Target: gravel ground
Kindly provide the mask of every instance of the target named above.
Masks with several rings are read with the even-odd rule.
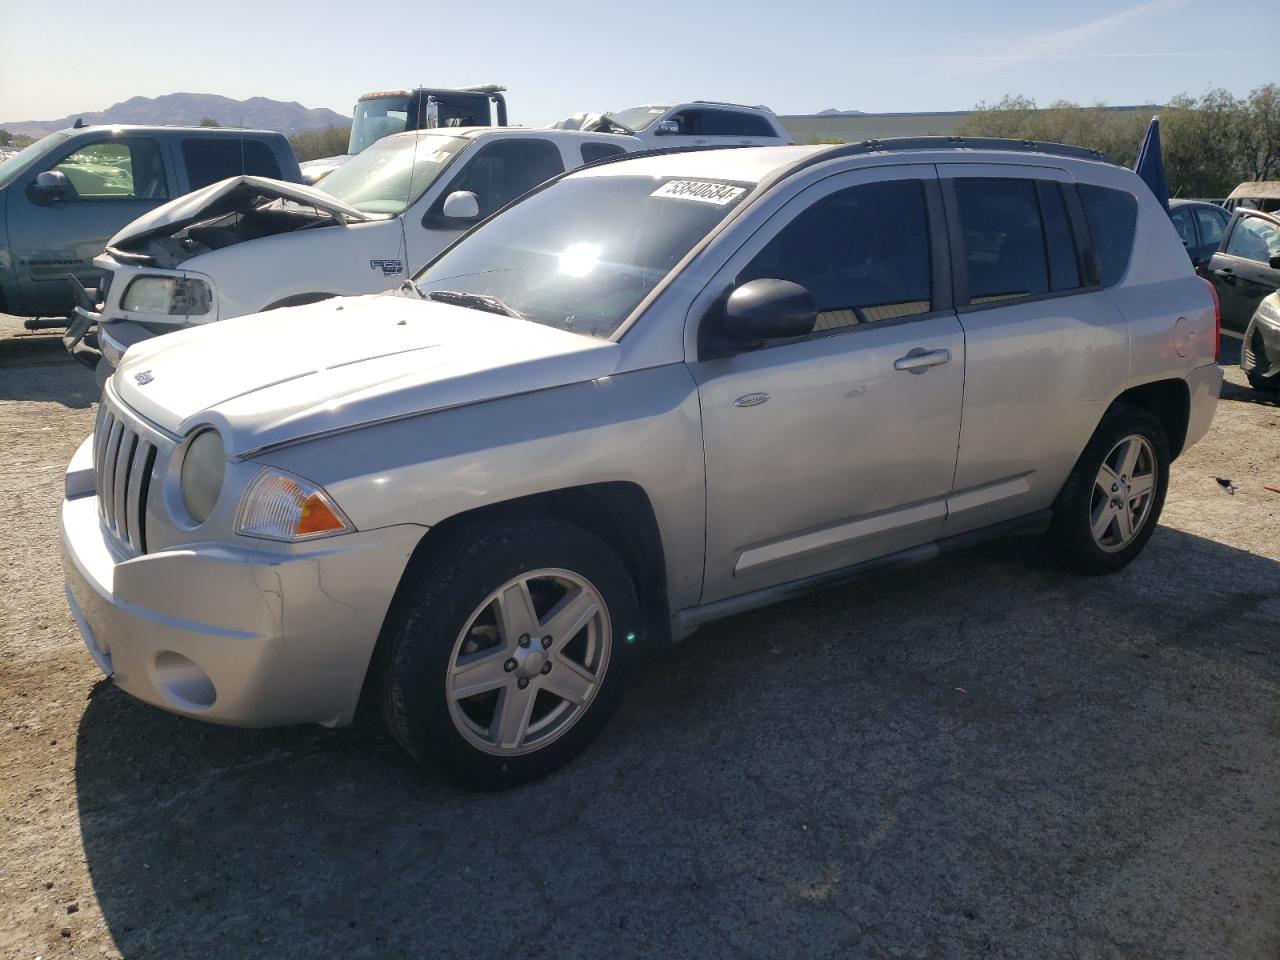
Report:
[[[1280,408],[1248,389],[1234,367],[1210,436],[1176,462],[1162,524],[1142,558],[1114,578],[1073,579],[1044,564],[1031,543],[1000,544],[710,626],[648,666],[614,722],[588,753],[558,775],[526,788],[482,796],[455,791],[412,766],[374,723],[346,729],[229,730],[188,721],[135,702],[103,681],[81,644],[63,596],[55,529],[63,467],[94,419],[92,376],[66,359],[55,337],[19,337],[18,321],[0,317],[0,522],[0,958],[109,957],[893,957],[1278,958],[1280,949],[1280,497],[1261,486],[1280,483]],[[1214,476],[1235,481],[1233,497]]]

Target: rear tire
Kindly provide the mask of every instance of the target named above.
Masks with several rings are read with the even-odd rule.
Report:
[[[615,711],[627,681],[639,619],[636,592],[626,567],[607,543],[570,523],[549,518],[526,517],[474,523],[455,532],[432,559],[418,583],[410,583],[380,659],[382,713],[394,737],[411,755],[454,783],[471,788],[500,788],[534,780],[559,768],[582,751]]]
[[[1140,553],[1155,530],[1164,503],[1171,460],[1166,434],[1160,421],[1144,409],[1117,402],[1107,411],[1058,496],[1045,544],[1049,552],[1070,570],[1087,575],[1109,574],[1122,569]]]

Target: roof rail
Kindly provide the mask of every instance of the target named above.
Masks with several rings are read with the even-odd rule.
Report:
[[[1088,148],[1071,145],[1025,139],[1013,139],[985,137],[936,136],[921,136],[883,139],[872,139],[835,146],[813,158],[815,162],[835,157],[901,150],[939,150],[952,149],[997,150],[1054,155],[1110,163],[1115,162],[1102,152]]]

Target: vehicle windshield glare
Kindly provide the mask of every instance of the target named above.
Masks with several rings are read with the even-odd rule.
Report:
[[[358,101],[354,112],[348,148],[348,154],[359,154],[381,138],[404,131],[407,127],[413,98],[405,94]]]
[[[468,144],[466,139],[429,133],[382,140],[348,161],[321,180],[317,187],[362,212],[398,215],[419,198]]]
[[[522,201],[474,231],[414,278],[423,297],[439,291],[490,297],[531,321],[590,336],[609,339],[646,295],[748,194],[751,184],[639,176],[613,175],[568,177]]]
[[[47,135],[0,163],[0,187],[5,186],[34,165],[57,145],[69,139],[66,133],[55,132]]]
[[[660,105],[646,105],[626,109],[606,115],[610,118],[636,132],[640,132],[649,126],[671,107]]]

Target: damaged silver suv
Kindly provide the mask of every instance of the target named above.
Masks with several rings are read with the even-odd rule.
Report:
[[[132,349],[105,389],[95,432],[71,462],[61,517],[68,599],[93,657],[124,691],[176,713],[228,724],[349,723],[362,696],[376,698],[395,737],[414,756],[466,785],[502,786],[541,776],[578,754],[614,711],[636,657],[713,619],[999,535],[1039,534],[1067,567],[1090,574],[1117,571],[1140,553],[1158,522],[1173,458],[1207,431],[1220,387],[1214,296],[1193,271],[1168,217],[1135,175],[1081,149],[927,139],[833,147],[782,147],[638,156],[569,173],[481,224],[397,293],[332,300],[177,333]]]

